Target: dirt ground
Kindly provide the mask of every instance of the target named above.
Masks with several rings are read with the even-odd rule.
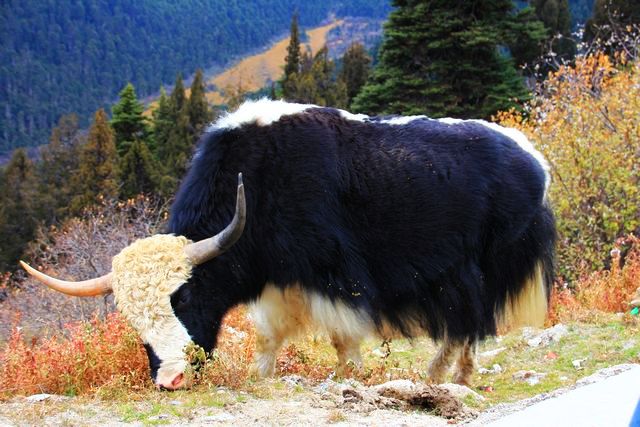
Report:
[[[0,405],[0,426],[70,426],[173,425],[177,426],[224,425],[295,425],[404,426],[441,426],[466,424],[481,425],[522,409],[541,400],[567,392],[571,387],[509,404],[501,404],[480,413],[466,406],[463,402],[483,398],[464,386],[451,385],[433,386],[413,383],[407,380],[397,380],[369,388],[353,381],[337,382],[328,380],[318,385],[308,385],[302,377],[288,376],[264,384],[270,393],[262,397],[220,388],[210,391],[209,396],[198,396],[198,400],[188,393],[158,393],[152,401],[122,402],[91,400],[51,395],[39,395],[15,398]],[[589,377],[585,383],[601,380],[637,365],[622,365],[605,369]]]

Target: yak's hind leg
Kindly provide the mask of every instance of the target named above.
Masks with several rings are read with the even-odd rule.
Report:
[[[453,379],[455,383],[468,386],[471,382],[471,377],[475,369],[475,358],[477,346],[477,342],[472,339],[466,339],[461,349]]]
[[[429,367],[429,376],[430,382],[437,384],[445,382],[443,381],[452,363],[452,359],[460,347],[459,343],[449,340],[445,334],[441,348],[432,361]]]
[[[293,287],[283,290],[269,284],[252,307],[252,316],[256,329],[256,352],[254,369],[259,377],[268,377],[274,375],[277,355],[285,340],[298,334],[302,331],[308,322],[308,310],[301,291],[298,287]]]
[[[361,369],[363,365],[360,349],[360,339],[358,338],[347,336],[337,333],[331,333],[331,342],[337,353],[338,359],[338,364],[336,370],[337,375],[342,377],[349,373],[348,365],[351,361],[356,369]]]

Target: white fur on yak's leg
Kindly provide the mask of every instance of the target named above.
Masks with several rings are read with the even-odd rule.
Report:
[[[255,303],[251,306],[251,314],[254,321],[257,333],[256,343],[255,370],[259,377],[268,377],[274,375],[277,355],[285,340],[298,334],[302,331],[308,322],[308,314],[307,305],[298,286],[290,287],[283,290],[273,285],[269,284]]]
[[[327,333],[337,351],[339,362],[338,371],[343,371],[350,359],[357,366],[363,366],[358,344],[374,330],[373,324],[366,314],[338,300],[333,301],[316,293],[306,293],[300,285],[293,285],[283,289],[269,283],[259,298],[252,306],[251,311],[257,333],[257,343],[255,363],[256,373],[262,377],[274,375],[277,353],[286,340],[299,334],[310,326]]]

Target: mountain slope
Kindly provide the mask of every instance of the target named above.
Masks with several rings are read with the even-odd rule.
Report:
[[[46,142],[49,130],[61,114],[77,111],[85,121],[94,110],[113,101],[122,87],[131,80],[142,97],[157,91],[161,84],[172,82],[179,71],[189,76],[197,68],[224,64],[241,54],[266,45],[273,38],[287,33],[292,12],[297,9],[302,26],[315,26],[332,14],[384,18],[390,9],[388,0],[328,0],[321,2],[308,2],[300,0],[255,0],[248,2],[221,0],[140,0],[133,2],[122,0],[11,0],[0,2],[0,153],[21,146],[33,146]]]

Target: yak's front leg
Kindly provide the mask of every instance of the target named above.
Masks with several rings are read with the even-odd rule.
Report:
[[[297,288],[282,290],[273,286],[267,286],[258,300],[252,307],[252,316],[256,329],[256,349],[254,370],[259,377],[269,377],[274,375],[277,355],[285,340],[298,334],[305,327],[307,316],[304,303]]]

